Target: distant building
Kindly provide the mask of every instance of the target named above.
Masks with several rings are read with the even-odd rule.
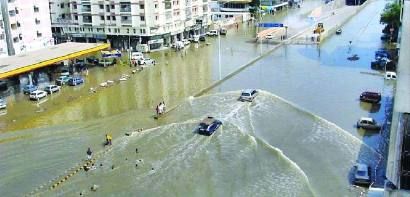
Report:
[[[86,42],[104,42],[109,41],[114,48],[123,49],[133,48],[137,47],[143,51],[151,51],[173,43],[178,40],[186,39],[195,34],[203,34],[210,24],[210,12],[208,0],[161,0],[163,1],[154,0],[50,0],[51,15],[53,31],[55,38],[60,42],[67,40]]]
[[[242,17],[242,20],[245,21],[250,19],[250,4],[253,0],[213,0],[210,4],[211,9],[212,13],[212,19],[213,21],[222,20],[228,20],[232,18]]]
[[[0,8],[1,12],[0,25],[0,56],[9,55],[15,55],[23,52],[35,50],[49,46],[54,44],[54,40],[52,38],[50,17],[49,4],[48,0],[0,0]]]

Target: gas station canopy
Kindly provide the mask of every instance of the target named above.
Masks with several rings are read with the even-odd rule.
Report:
[[[0,79],[2,79],[14,76],[44,67],[49,66],[54,64],[65,60],[74,59],[85,55],[97,52],[110,47],[110,44],[102,43],[85,43],[67,42],[42,49],[19,54],[15,56],[11,56],[3,58],[0,58]]]

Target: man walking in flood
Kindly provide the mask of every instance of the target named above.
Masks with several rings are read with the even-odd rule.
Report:
[[[91,160],[92,156],[92,152],[89,146],[88,149],[86,153],[87,155],[87,159],[90,160]]]

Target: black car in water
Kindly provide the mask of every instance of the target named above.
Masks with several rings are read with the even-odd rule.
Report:
[[[208,117],[201,121],[199,125],[197,130],[199,134],[209,136],[213,134],[222,124],[222,122],[214,118],[209,116],[210,117]]]
[[[377,92],[374,92],[366,91],[362,93],[361,93],[360,97],[360,101],[372,103],[379,103],[381,100],[381,94]]]

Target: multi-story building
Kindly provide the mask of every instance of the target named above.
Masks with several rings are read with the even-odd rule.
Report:
[[[7,47],[6,37],[5,32],[4,24],[2,14],[1,3],[0,6],[0,57],[8,56]]]
[[[165,45],[169,45],[177,40],[187,38],[191,35],[204,33],[205,30],[210,23],[210,17],[208,4],[208,0],[50,0],[51,16],[53,30],[57,39],[71,39],[75,41],[88,42],[109,41],[114,48],[125,49],[138,46],[144,46],[149,50],[158,49]]]
[[[7,55],[15,55],[24,52],[43,48],[54,44],[54,41],[52,37],[49,7],[48,0],[0,0],[0,4],[3,28],[3,37],[1,37],[1,27],[0,30],[0,48],[3,48],[2,42],[5,41],[7,46]]]

